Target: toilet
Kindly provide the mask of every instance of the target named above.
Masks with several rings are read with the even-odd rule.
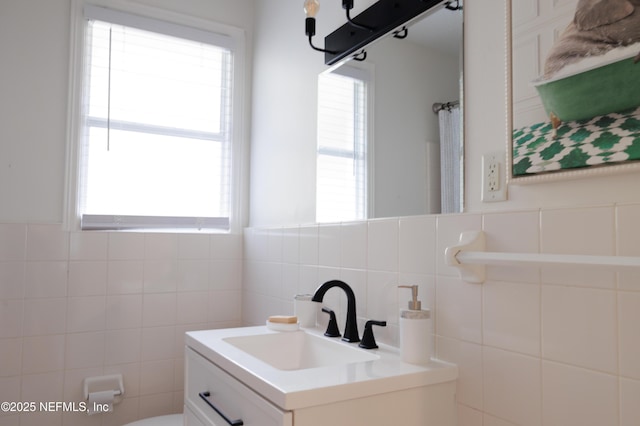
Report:
[[[167,415],[149,418],[144,419],[129,423],[123,426],[183,426],[183,414],[174,414],[172,415]]]

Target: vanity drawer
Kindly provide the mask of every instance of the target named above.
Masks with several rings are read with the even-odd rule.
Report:
[[[205,424],[209,426],[227,426],[235,424],[249,426],[292,426],[292,413],[281,410],[260,396],[227,373],[191,349],[187,347],[185,360],[186,364],[185,381],[185,404],[202,419],[206,419]]]

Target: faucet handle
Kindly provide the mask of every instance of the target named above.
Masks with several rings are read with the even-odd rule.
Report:
[[[337,323],[336,316],[334,311],[325,307],[322,307],[322,311],[330,315],[330,319],[326,330],[324,335],[328,337],[341,337]]]
[[[373,325],[381,326],[385,326],[387,325],[386,321],[369,320],[365,324],[362,341],[359,343],[359,347],[366,349],[372,349],[379,348],[375,340],[372,328]]]

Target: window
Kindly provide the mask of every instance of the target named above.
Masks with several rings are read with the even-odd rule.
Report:
[[[234,38],[224,35],[87,4],[84,8],[84,30],[81,100],[77,106],[77,159],[75,213],[82,229],[190,228],[195,229],[229,229],[232,208],[233,140]]]
[[[342,67],[320,75],[318,85],[318,131],[316,221],[321,222],[333,222],[365,219],[367,214],[367,163],[366,159],[367,135],[366,129],[367,121],[367,73],[363,70],[343,65]]]

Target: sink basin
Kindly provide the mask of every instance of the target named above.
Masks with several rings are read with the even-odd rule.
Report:
[[[351,346],[347,343],[331,340],[330,338],[313,335],[302,331],[296,331],[231,337],[227,337],[222,340],[279,370],[299,370],[377,360],[379,356],[360,348]]]

